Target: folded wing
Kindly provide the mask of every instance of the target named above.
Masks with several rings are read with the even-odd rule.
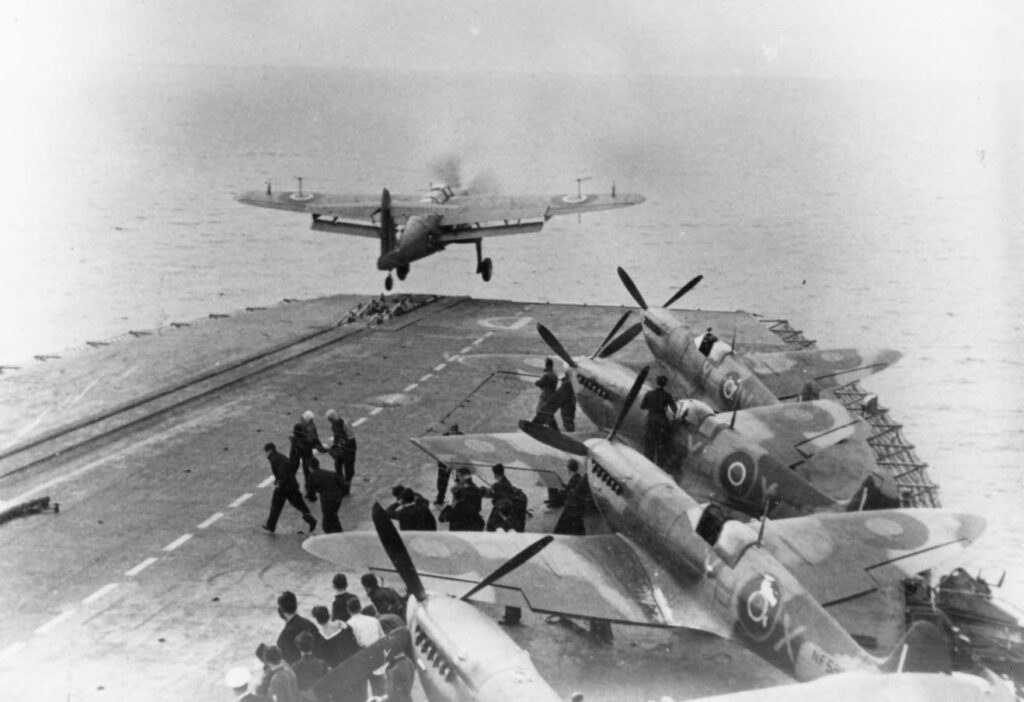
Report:
[[[841,441],[856,438],[866,438],[869,429],[865,423],[852,415],[840,404],[828,399],[804,402],[782,403],[743,410],[736,413],[735,429],[744,436],[756,440],[770,453],[786,465],[793,466],[804,461],[820,451]]]
[[[807,384],[812,381],[821,391],[845,385],[885,369],[900,359],[903,353],[890,349],[847,349],[789,351],[769,353],[748,353],[740,357],[772,392],[781,399],[796,397]]]
[[[940,565],[958,554],[983,533],[986,523],[982,517],[941,509],[903,509],[844,513],[824,513],[769,522],[765,529],[764,546],[795,575],[813,596],[826,606],[874,591],[881,586],[897,582],[906,577]]]

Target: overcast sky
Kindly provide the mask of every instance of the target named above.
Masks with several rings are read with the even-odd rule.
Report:
[[[45,75],[47,70],[108,63],[152,63],[336,67],[406,70],[416,69],[621,74],[722,74],[889,78],[1021,79],[1024,75],[1024,3],[1011,0],[864,0],[817,1],[659,0],[474,1],[288,0],[7,0],[2,6],[4,65],[22,75]]]

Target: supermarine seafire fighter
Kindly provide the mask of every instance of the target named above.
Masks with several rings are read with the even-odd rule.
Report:
[[[867,425],[833,400],[782,403],[718,414],[702,401],[686,399],[680,401],[676,417],[671,424],[672,462],[664,467],[691,496],[702,501],[713,501],[752,517],[784,518],[824,511],[852,511],[898,505],[882,496],[880,485],[894,492],[885,477],[873,471],[874,465],[845,466],[845,473],[856,478],[850,487],[855,492],[843,502],[826,495],[792,469],[828,447],[866,432]],[[502,462],[513,466],[547,471],[557,476],[566,459],[565,451],[539,443],[523,432],[413,437],[410,441],[442,463],[484,465]],[[599,430],[608,431],[625,408],[625,400],[638,375],[635,371],[606,357],[618,349],[612,344],[603,344],[593,356],[572,358],[547,327],[537,324],[541,337],[567,365],[578,405]],[[644,448],[645,420],[635,404],[624,416],[618,434],[620,440],[635,449]],[[647,383],[641,387],[641,397],[652,389]],[[574,436],[581,441],[594,435],[585,433]]]
[[[477,272],[485,282],[490,280],[493,269],[491,258],[482,258],[482,240],[487,237],[538,232],[552,216],[583,213],[638,205],[646,200],[639,194],[617,194],[613,185],[610,195],[584,194],[579,188],[576,195],[505,196],[458,191],[445,184],[433,185],[425,196],[393,195],[385,188],[380,197],[362,195],[318,193],[303,191],[300,180],[300,190],[273,192],[269,184],[266,191],[250,191],[237,198],[243,204],[302,213],[311,215],[313,230],[377,238],[381,241],[377,269],[388,272],[384,285],[388,291],[393,288],[392,269],[402,281],[408,276],[410,263],[443,250],[450,244],[475,244],[477,257]]]
[[[947,671],[951,665],[944,635],[931,623],[917,622],[888,656],[876,657],[864,650],[825,608],[830,604],[858,597],[940,564],[978,538],[986,526],[983,518],[942,509],[914,509],[820,514],[748,524],[725,519],[717,505],[703,505],[684,491],[671,477],[634,450],[616,441],[616,431],[644,384],[646,369],[631,389],[623,411],[608,437],[581,441],[525,421],[519,426],[538,440],[585,458],[585,472],[596,504],[607,524],[609,533],[583,536],[555,536],[541,552],[491,584],[486,597],[502,605],[527,606],[538,612],[640,625],[701,630],[738,643],[802,682],[839,672]],[[473,532],[408,532],[407,546],[422,570],[442,582],[476,584],[480,573],[492,573],[537,542],[537,534]],[[374,534],[351,532],[310,538],[303,546],[312,553],[339,565],[383,571],[397,570]]]

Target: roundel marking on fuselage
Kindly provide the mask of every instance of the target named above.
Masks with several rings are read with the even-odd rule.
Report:
[[[737,602],[737,614],[740,625],[745,633],[755,641],[763,641],[771,636],[782,609],[781,594],[775,578],[768,574],[761,574],[752,578],[741,588]]]
[[[757,483],[758,471],[752,457],[743,451],[735,451],[725,457],[720,464],[718,474],[719,480],[729,494],[741,497],[746,497]]]
[[[724,377],[720,385],[720,393],[721,397],[730,407],[739,400],[740,381],[738,373],[734,371],[729,371]]]

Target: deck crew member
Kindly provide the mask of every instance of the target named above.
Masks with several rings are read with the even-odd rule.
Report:
[[[558,425],[554,418],[555,407],[552,401],[558,387],[558,378],[554,371],[552,358],[546,358],[544,371],[541,377],[534,383],[540,390],[540,396],[538,400],[536,413],[531,422],[558,430]]]
[[[434,503],[439,506],[444,504],[452,469],[447,463],[439,461],[437,464],[437,476],[436,480],[437,496]],[[443,434],[443,436],[458,435],[462,434],[457,423],[453,423]]]
[[[346,495],[351,490],[357,449],[357,441],[352,427],[335,410],[331,409],[325,414],[330,425],[333,436],[332,444],[328,451],[335,462],[335,469],[338,474],[343,476],[347,486]]]
[[[664,375],[659,375],[656,381],[657,387],[646,394],[641,403],[641,409],[646,410],[647,414],[645,441],[645,456],[660,467],[664,468],[669,456],[670,444],[670,425],[669,420],[670,412],[675,413],[675,401],[665,388],[668,378]]]
[[[307,491],[320,499],[323,529],[325,533],[337,533],[343,531],[338,514],[344,494],[343,480],[341,476],[334,472],[322,469],[318,461],[314,456],[309,476],[307,480]]]
[[[708,327],[706,332],[702,337],[699,347],[700,353],[708,357],[714,345],[719,339],[713,334],[711,327]]]
[[[301,494],[296,476],[297,466],[277,450],[274,443],[269,442],[264,445],[264,450],[270,463],[275,480],[270,510],[267,521],[260,526],[264,529],[272,533],[276,530],[277,523],[285,502],[291,503],[301,514],[308,525],[311,533],[316,529],[317,521],[312,515]]]
[[[306,498],[315,501],[308,489],[309,472],[313,456],[313,450],[323,448],[319,438],[312,411],[306,410],[299,421],[294,425],[291,440],[291,447],[289,459],[295,466],[296,470],[301,462],[304,479],[307,483]]]

